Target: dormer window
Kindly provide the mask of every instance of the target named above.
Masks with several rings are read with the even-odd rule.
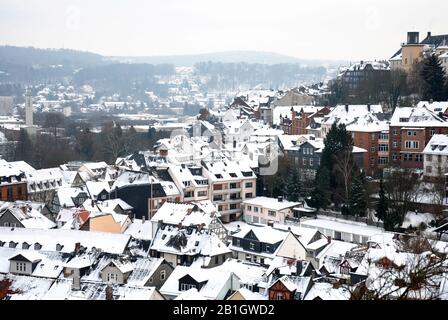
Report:
[[[42,245],[38,243],[35,243],[34,246],[34,250],[40,250],[42,247]]]
[[[31,245],[26,242],[23,242],[22,245],[22,249],[29,249],[30,246]]]

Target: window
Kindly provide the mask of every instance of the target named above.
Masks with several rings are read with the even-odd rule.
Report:
[[[182,283],[180,286],[180,291],[186,291],[192,288],[196,288],[196,285],[192,284],[188,284]]]
[[[421,154],[416,154],[415,161],[418,162],[422,162],[423,160],[423,155]]]
[[[379,157],[378,160],[378,164],[383,165],[387,165],[388,163],[388,158],[386,157]]]
[[[152,283],[153,282],[153,278],[151,276],[149,279],[149,283]]]
[[[198,194],[199,197],[207,196],[207,191],[199,191]]]
[[[4,227],[9,227],[10,225],[10,223],[8,222],[4,222]]]
[[[17,262],[16,265],[16,271],[22,271],[22,272],[26,271],[26,264],[22,262]]]
[[[236,246],[241,246],[241,244],[240,239],[236,239]]]
[[[432,167],[431,166],[427,166],[426,168],[426,172],[428,173],[432,173]]]
[[[252,211],[252,206],[248,205],[247,208],[248,211]]]
[[[160,273],[160,280],[163,280],[161,281],[165,280],[166,275],[166,271],[164,270],[163,269]]]
[[[435,133],[435,129],[431,129],[430,132],[430,136],[433,136]]]
[[[394,140],[393,142],[393,146],[394,148],[398,148],[398,142]]]
[[[442,161],[442,157],[443,156],[439,155],[437,157],[438,162],[441,162]]]
[[[314,161],[313,160],[315,159],[311,158],[310,157],[309,162],[310,166],[313,166]]]
[[[303,158],[302,161],[303,166],[306,166],[306,158]]]
[[[107,280],[108,282],[112,282],[114,283],[118,282],[118,275],[113,273],[108,273],[107,276]]]
[[[379,151],[382,152],[388,152],[389,150],[389,146],[386,144],[380,144],[378,148]]]
[[[269,210],[268,213],[269,216],[275,217],[276,216],[276,212],[272,210]]]
[[[397,129],[394,129],[393,131],[393,135],[398,135],[398,133]]]
[[[374,134],[373,132],[371,135],[371,140],[375,140],[376,136],[375,132]]]
[[[408,132],[407,130],[407,135],[410,136],[416,136],[417,134],[417,132],[412,130],[412,132],[410,129]]]
[[[419,141],[405,141],[405,148],[408,149],[418,149],[419,147]]]
[[[251,182],[249,182],[245,184],[245,187],[248,188],[252,188],[253,187],[253,183]]]
[[[258,207],[254,207],[254,212],[259,212],[259,208]]]
[[[371,152],[375,152],[375,147],[371,147]]]
[[[387,133],[380,133],[379,135],[379,139],[382,140],[388,140],[389,138],[389,134]]]
[[[266,252],[270,252],[270,246],[268,245],[266,245]]]
[[[218,206],[218,211],[223,211],[223,206],[221,205]]]
[[[281,292],[276,292],[275,300],[284,300],[284,294]]]
[[[432,161],[432,155],[426,155],[426,160],[428,161]]]
[[[394,153],[392,156],[392,160],[397,161],[398,159],[398,155]]]
[[[229,208],[230,206],[230,210],[233,210],[238,209],[237,206],[237,204],[230,204]]]
[[[250,250],[255,250],[254,242],[253,244],[251,241],[250,246]]]
[[[247,198],[252,198],[253,196],[253,194],[251,193],[246,193],[245,196]]]

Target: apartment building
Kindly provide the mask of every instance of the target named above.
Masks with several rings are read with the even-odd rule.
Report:
[[[444,177],[448,172],[448,135],[440,134],[434,134],[431,139],[425,148],[423,152],[424,158],[424,175],[429,178],[433,178]]]
[[[412,108],[410,107],[396,108],[391,119],[389,134],[390,165],[394,167],[398,167],[406,169],[423,169],[424,165],[423,158],[423,152],[430,139],[436,134],[448,134],[448,123],[444,118],[432,111],[426,105]]]
[[[242,214],[242,204],[244,200],[252,198],[256,196],[256,181],[257,177],[249,165],[242,162],[223,160],[224,161],[210,162],[203,163],[204,170],[204,174],[209,179],[212,202],[216,205],[221,216],[222,221],[227,222],[237,220]]]
[[[178,189],[181,193],[181,201],[184,202],[199,201],[206,200],[210,200],[211,198],[210,188],[208,178],[203,175],[203,169],[201,166],[185,165],[170,165],[168,171],[173,181]]]

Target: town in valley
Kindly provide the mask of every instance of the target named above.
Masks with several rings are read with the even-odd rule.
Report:
[[[388,56],[353,61],[349,55],[341,60],[304,61],[284,55],[249,51],[168,57],[111,56],[69,49],[45,49],[1,44],[0,49],[0,300],[370,300],[448,300],[448,29],[447,34],[403,29],[395,44],[387,48]],[[178,304],[177,314],[204,316],[211,308]],[[346,46],[362,46],[361,41]]]

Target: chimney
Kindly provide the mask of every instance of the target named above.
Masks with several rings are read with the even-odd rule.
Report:
[[[435,101],[432,99],[431,99],[429,100],[429,104],[431,104]]]
[[[300,275],[302,272],[303,267],[302,260],[301,262],[300,260],[296,262],[296,276],[300,276]]]
[[[278,197],[278,202],[283,202],[283,197],[281,196]]]
[[[371,105],[369,104],[367,104],[367,109],[369,113],[371,110]]]
[[[327,242],[330,243],[331,243],[332,238],[330,237],[332,236],[328,236],[327,238]]]
[[[269,225],[267,226],[274,227],[274,221],[270,220],[269,220],[267,224]]]
[[[430,30],[428,33],[427,31],[427,38],[430,38],[432,34],[431,34]]]
[[[106,298],[106,300],[113,300],[113,290],[111,286],[109,284],[106,288],[105,292]]]
[[[142,224],[144,224],[146,219],[146,218],[143,214],[141,221],[142,219]]]
[[[76,242],[78,243],[75,243],[75,255],[78,255],[80,251],[81,247],[81,246],[80,242]]]
[[[80,282],[80,277],[79,275],[75,273],[73,277],[72,290],[79,290],[81,289]]]
[[[346,112],[350,111],[349,110],[349,105],[347,104],[346,103],[345,108]]]

